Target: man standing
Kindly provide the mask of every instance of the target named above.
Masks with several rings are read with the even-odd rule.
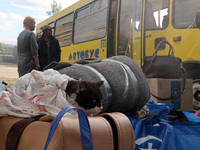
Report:
[[[43,31],[43,35],[37,41],[39,47],[38,51],[39,57],[40,71],[41,71],[49,64],[53,61],[59,62],[60,60],[60,54],[61,52],[58,40],[54,37],[52,35],[52,27],[48,26],[50,25],[45,25],[40,29]]]

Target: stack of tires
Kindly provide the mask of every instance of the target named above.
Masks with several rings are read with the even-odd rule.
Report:
[[[62,68],[63,69],[58,70],[60,73],[65,74],[76,79],[79,79],[92,82],[97,82],[103,80],[104,82],[103,86],[101,86],[101,90],[103,98],[102,103],[104,109],[100,113],[109,112],[121,112],[125,113],[134,114],[144,106],[150,97],[150,89],[146,78],[141,70],[137,64],[134,60],[128,57],[124,56],[114,56],[107,59],[88,59],[78,60],[70,66]]]

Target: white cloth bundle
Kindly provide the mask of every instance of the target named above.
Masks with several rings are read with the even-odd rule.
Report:
[[[31,117],[43,114],[56,114],[60,112],[62,108],[63,108],[70,104],[66,99],[66,94],[65,90],[69,81],[74,79],[64,74],[60,74],[57,70],[49,69],[42,72],[34,70],[32,72],[25,75],[20,78],[14,86],[6,91],[5,90],[0,92],[0,116],[7,116],[9,115],[19,117]],[[68,113],[65,115],[73,115],[75,114]]]

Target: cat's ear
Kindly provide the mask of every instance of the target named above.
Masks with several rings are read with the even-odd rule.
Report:
[[[100,81],[95,84],[99,87],[104,83],[104,82],[105,81]]]
[[[79,83],[77,87],[76,93],[80,93],[80,91],[84,91],[87,90],[87,85],[85,81],[83,81]]]

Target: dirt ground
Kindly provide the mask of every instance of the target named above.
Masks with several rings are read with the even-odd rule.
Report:
[[[6,63],[0,62],[0,78],[9,78],[18,79],[17,64]]]

